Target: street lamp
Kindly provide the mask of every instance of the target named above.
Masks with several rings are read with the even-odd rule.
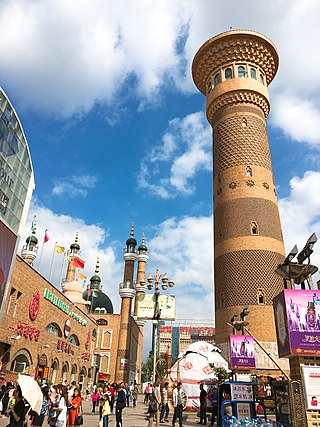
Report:
[[[160,285],[161,285],[162,290],[166,291],[168,288],[172,288],[174,285],[173,279],[168,279],[165,272],[165,274],[160,274],[157,267],[155,276],[149,276],[147,279],[147,286],[148,290],[152,290],[154,286],[154,304],[153,327],[153,366],[152,381],[155,382],[156,372],[156,360],[157,338],[157,331],[159,319],[161,318],[161,308],[159,307]]]

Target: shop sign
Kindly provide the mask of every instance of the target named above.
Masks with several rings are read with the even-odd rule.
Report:
[[[29,325],[26,325],[19,321],[17,329],[17,334],[26,338],[29,338],[30,340],[34,339],[36,342],[39,341],[40,335],[40,330],[36,328]]]
[[[1,382],[12,383],[16,383],[18,378],[18,373],[5,370],[2,370],[0,373],[0,380]]]
[[[231,400],[254,401],[253,400],[253,386],[250,384],[247,385],[242,383],[236,384],[238,383],[232,383],[231,385],[230,383],[231,389]]]
[[[100,372],[99,372],[98,376],[98,380],[101,381],[108,381],[110,377],[110,375],[108,373]]]
[[[229,354],[231,369],[255,369],[255,357],[254,342],[253,337],[249,336],[241,335],[230,335],[228,344],[229,346]]]
[[[70,319],[67,319],[64,326],[64,334],[65,338],[68,338],[69,335],[71,330],[71,324]]]
[[[320,290],[314,290],[286,289],[274,299],[273,304],[275,316],[279,356],[280,357],[286,357],[296,355],[320,355]]]
[[[40,306],[40,293],[38,289],[35,293],[34,293],[29,305],[29,316],[32,321],[34,321],[37,317],[39,312]]]
[[[90,331],[88,331],[87,334],[85,344],[85,349],[87,350],[89,348],[91,333],[90,335]]]
[[[43,373],[43,379],[47,379],[48,377],[49,371],[49,367],[45,367]]]
[[[138,308],[137,319],[153,319],[155,311],[156,296],[151,294],[142,294],[138,296]],[[175,301],[175,295],[170,295],[160,294],[158,297],[158,305],[160,312],[160,320],[175,320],[175,310],[176,306]]]
[[[81,354],[81,359],[88,361],[90,361],[90,354],[85,352]]]
[[[124,358],[121,358],[120,361],[120,369],[125,370],[129,369],[128,368],[128,359]]]
[[[47,360],[47,356],[45,354],[41,354],[43,355],[39,356],[38,361],[38,365],[44,367],[48,365]]]
[[[68,354],[74,355],[74,351],[69,343],[64,342],[60,340],[58,340],[57,343],[57,350],[64,352]]]
[[[87,324],[87,321],[78,314],[70,309],[70,307],[46,288],[45,289],[44,294],[44,298],[51,302],[54,305],[67,314],[71,317],[78,321],[78,322],[84,326],[88,325]]]

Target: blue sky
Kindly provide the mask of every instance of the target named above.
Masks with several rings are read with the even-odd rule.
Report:
[[[39,239],[47,227],[51,240],[46,244],[40,270],[48,277],[54,243],[69,246],[77,231],[86,265],[84,274],[93,275],[96,256],[100,257],[103,289],[112,298],[116,311],[120,304],[117,289],[123,273],[122,251],[133,221],[139,244],[144,231],[151,256],[146,272],[154,273],[156,267],[175,279],[178,319],[213,319],[212,224],[212,186],[211,131],[205,117],[205,98],[196,89],[191,78],[191,62],[198,48],[209,38],[232,27],[255,30],[271,38],[278,48],[280,57],[280,69],[270,87],[271,113],[268,122],[269,137],[286,247],[288,251],[296,243],[301,248],[313,231],[319,232],[320,184],[319,157],[320,135],[319,75],[320,61],[318,53],[320,3],[315,0],[242,1],[190,0],[134,1],[82,0],[46,0],[42,1],[13,0],[0,3],[0,83],[16,109],[28,140],[34,167],[36,186],[24,239],[29,232],[32,215],[37,214]],[[62,264],[57,255],[54,261],[53,282],[58,284]],[[314,263],[320,261],[319,250],[315,247]]]

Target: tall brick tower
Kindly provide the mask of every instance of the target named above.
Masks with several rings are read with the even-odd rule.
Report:
[[[135,296],[134,275],[134,264],[138,257],[136,250],[137,242],[134,236],[134,226],[132,225],[129,239],[126,242],[126,247],[123,255],[125,263],[123,282],[119,285],[119,294],[121,298],[120,325],[118,350],[117,355],[117,359],[115,379],[116,383],[124,382],[128,383],[129,379],[131,332],[131,316],[132,300]]]
[[[272,303],[273,298],[283,289],[283,282],[274,272],[277,266],[284,258],[284,248],[266,126],[266,119],[269,113],[270,105],[267,87],[275,76],[278,66],[278,55],[274,44],[266,37],[253,31],[233,30],[218,35],[207,41],[196,54],[192,66],[193,79],[197,87],[206,97],[206,114],[213,131],[214,203],[214,267],[215,285],[216,339],[218,344],[224,344],[232,330],[227,324],[236,312],[240,313],[246,303],[250,305],[249,328],[254,335],[273,354],[276,350],[276,339]]]

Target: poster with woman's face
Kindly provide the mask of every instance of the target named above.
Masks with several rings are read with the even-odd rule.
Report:
[[[17,236],[12,232],[9,229],[5,224],[0,221],[0,309],[2,304],[5,291],[8,280],[11,267],[15,253],[16,244],[17,240]]]

